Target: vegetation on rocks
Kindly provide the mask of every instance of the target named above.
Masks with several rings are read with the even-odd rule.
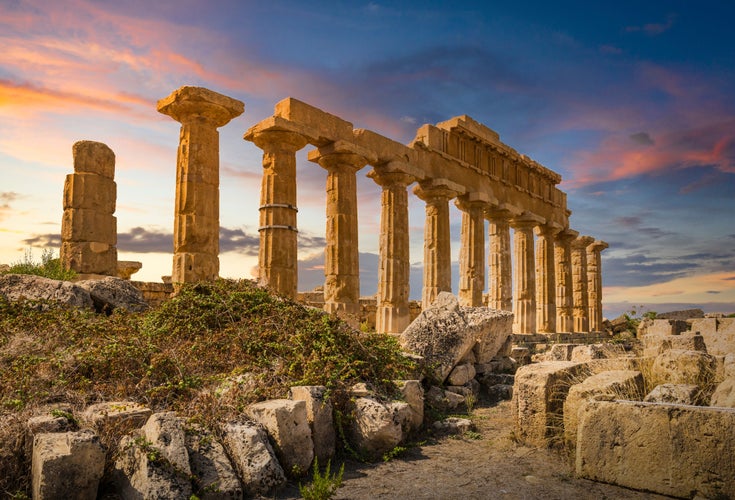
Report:
[[[68,270],[64,269],[59,258],[55,258],[53,250],[44,248],[40,263],[33,258],[32,250],[27,249],[22,260],[12,263],[8,268],[0,272],[0,274],[24,274],[40,276],[52,279],[61,280],[70,280],[76,276],[76,272],[72,270]]]
[[[170,409],[216,431],[217,423],[239,414],[250,403],[271,398],[284,398],[293,385],[325,385],[332,393],[336,405],[345,400],[346,389],[359,381],[367,382],[384,395],[394,390],[392,380],[404,377],[412,363],[402,355],[396,341],[388,336],[359,333],[332,315],[273,295],[248,281],[219,280],[213,283],[184,286],[174,299],[144,313],[115,312],[108,316],[83,310],[54,307],[39,311],[31,302],[10,303],[0,295],[0,422],[0,493],[27,490],[30,455],[24,425],[27,418],[47,405],[63,403],[76,411],[98,401],[132,400],[150,406],[154,411]]]

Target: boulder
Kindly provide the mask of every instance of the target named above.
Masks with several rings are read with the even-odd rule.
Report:
[[[460,434],[460,435],[473,429],[472,421],[469,419],[457,417],[449,417],[443,420],[434,422],[433,425],[434,430],[440,433],[454,435]]]
[[[327,395],[327,389],[323,386],[291,386],[289,397],[294,400],[305,401],[307,418],[311,430],[315,456],[320,464],[325,464],[333,455],[335,451],[336,438],[332,412],[332,405]]]
[[[700,332],[704,338],[707,348],[708,353],[715,355],[726,355],[730,353],[735,353],[735,318],[705,318],[692,320],[692,330]]]
[[[432,407],[442,411],[454,410],[467,403],[466,402],[465,395],[452,392],[432,385],[426,393],[426,402]]]
[[[491,360],[503,346],[511,331],[512,313],[485,308],[474,308],[460,306],[455,296],[447,292],[441,292],[431,306],[425,309],[406,329],[400,336],[400,342],[404,349],[423,357],[427,367],[431,367],[433,378],[440,383],[444,382],[451,371],[472,349],[478,363],[483,363]]]
[[[141,312],[148,309],[148,305],[144,300],[142,292],[129,281],[121,278],[113,277],[108,276],[102,279],[79,280],[74,284],[88,291],[94,303],[95,309],[100,312],[110,312],[115,309],[119,308],[134,312]]]
[[[235,422],[226,423],[222,428],[223,436],[223,444],[228,453],[245,489],[245,493],[251,496],[266,495],[287,481],[283,469],[277,459],[263,427],[255,422]]]
[[[544,356],[545,360],[550,361],[570,361],[572,358],[572,351],[581,344],[565,343],[562,344],[553,344],[548,352]]]
[[[16,274],[0,275],[0,295],[10,301],[29,300],[33,301],[40,300],[46,300],[70,307],[93,309],[93,301],[88,291],[70,282],[55,280],[39,276]]]
[[[677,404],[688,405],[698,405],[702,404],[702,391],[697,385],[689,384],[674,384],[668,383],[657,385],[643,400],[644,402]]]
[[[735,409],[617,401],[590,401],[580,410],[576,456],[576,474],[584,478],[615,484],[638,490],[645,490],[672,496],[690,498],[735,498],[735,432]]]
[[[735,408],[735,378],[727,378],[717,386],[711,397],[710,406],[719,407]]]
[[[572,350],[571,361],[580,362],[589,361],[599,359],[610,359],[620,357],[624,355],[625,351],[623,347],[619,345],[613,344],[598,343],[598,344],[579,345]]]
[[[695,384],[703,388],[713,387],[717,369],[716,359],[712,356],[701,351],[681,350],[672,349],[664,352],[656,357],[651,368],[651,383]]]
[[[643,357],[656,356],[668,350],[674,349],[707,352],[704,337],[696,332],[687,332],[677,335],[672,335],[650,334],[643,337]]]
[[[475,377],[476,373],[473,364],[465,363],[454,367],[447,378],[447,382],[449,385],[462,386],[466,384]]]
[[[82,415],[82,419],[103,434],[107,429],[114,428],[117,432],[122,433],[135,429],[143,427],[152,413],[150,409],[138,403],[127,401],[119,401],[115,402],[107,402],[91,405],[85,409]]]
[[[506,400],[512,400],[513,392],[513,384],[496,384],[489,386],[485,386],[485,392],[487,397],[490,402],[496,402]]]
[[[162,458],[167,461],[179,472],[190,477],[191,473],[188,454],[186,448],[185,434],[182,425],[181,421],[172,410],[167,412],[161,412],[152,414],[142,429],[146,440],[149,445],[156,449]]]
[[[396,382],[399,390],[409,407],[408,418],[408,429],[404,429],[404,432],[411,432],[420,429],[423,424],[424,416],[424,391],[419,380],[405,380]]]
[[[217,441],[212,433],[200,426],[193,426],[185,429],[185,440],[194,487],[194,494],[201,500],[220,500],[239,499],[243,498],[243,491],[239,480],[228,458],[222,445]]]
[[[396,418],[396,413],[385,405],[372,397],[360,397],[355,400],[354,418],[350,430],[351,443],[356,449],[372,458],[378,457],[391,450],[403,440],[403,432],[400,421]]]
[[[588,399],[603,398],[626,399],[639,400],[643,393],[644,380],[641,372],[632,370],[611,370],[592,375],[580,383],[572,386],[563,405],[564,437],[567,445],[573,450],[576,446],[578,415],[579,409]]]
[[[56,433],[43,433],[35,435],[33,443],[31,480],[32,484],[32,494],[34,499],[70,498],[96,500],[99,482],[103,475],[105,462],[105,452],[93,430],[86,429],[78,432]]]
[[[265,428],[275,444],[275,452],[281,464],[288,473],[298,476],[305,474],[310,468],[314,455],[314,446],[311,431],[307,417],[306,405],[305,401],[284,399],[262,401],[251,405],[244,410],[246,414]]]

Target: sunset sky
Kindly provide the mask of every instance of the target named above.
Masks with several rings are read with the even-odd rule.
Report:
[[[171,273],[175,169],[179,124],[156,111],[156,101],[182,85],[203,86],[245,102],[245,113],[221,129],[221,276],[250,277],[257,260],[261,150],[241,138],[246,129],[272,114],[274,104],[289,95],[401,142],[410,143],[418,126],[465,114],[499,132],[502,141],[562,175],[561,189],[568,193],[571,228],[609,242],[610,248],[603,252],[604,311],[609,318],[640,304],[658,312],[697,305],[708,311],[735,312],[735,30],[735,1],[500,2],[159,0],[0,0],[0,264],[18,261],[29,246],[39,258],[42,248],[59,246],[64,176],[72,171],[72,144],[80,139],[104,142],[116,153],[118,248],[120,260],[140,260],[144,267],[133,279],[155,281]],[[322,265],[326,171],[306,160],[307,147],[298,154],[300,289],[309,289],[323,281]],[[375,294],[377,263],[380,189],[359,171],[360,246],[363,294]],[[410,196],[412,297],[420,297],[424,202]],[[459,212],[452,206],[452,249],[459,254]]]

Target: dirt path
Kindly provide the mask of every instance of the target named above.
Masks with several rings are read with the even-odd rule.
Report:
[[[663,499],[668,497],[621,488],[574,477],[573,469],[565,458],[552,452],[519,445],[512,440],[512,423],[509,401],[496,405],[474,409],[473,418],[479,435],[478,439],[446,437],[411,448],[399,457],[388,462],[369,465],[348,461],[345,468],[344,481],[335,498],[344,500],[391,499],[548,499]],[[292,485],[276,498],[284,499],[299,498],[298,489]]]

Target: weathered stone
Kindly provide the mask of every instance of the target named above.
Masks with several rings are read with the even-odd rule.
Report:
[[[290,389],[289,395],[291,399],[305,402],[307,418],[311,431],[314,449],[314,455],[322,465],[334,455],[336,440],[331,401],[327,398],[327,389],[323,386],[295,386]]]
[[[572,352],[571,361],[580,362],[618,357],[624,354],[624,349],[620,346],[609,344],[589,344],[575,347]]]
[[[138,261],[117,261],[117,277],[127,280],[130,280],[131,276],[137,272],[142,268],[142,263]]]
[[[359,397],[355,401],[354,419],[350,428],[351,444],[357,449],[371,457],[378,457],[391,450],[403,440],[402,428],[393,411],[372,397]]]
[[[41,434],[42,433],[53,433],[64,432],[73,430],[74,424],[66,415],[72,417],[70,409],[58,409],[58,411],[63,412],[63,415],[56,416],[50,412],[47,414],[33,416],[27,420],[26,425],[31,435]]]
[[[588,281],[588,290],[589,298],[588,302],[589,310],[589,327],[591,332],[600,332],[603,330],[602,325],[602,269],[601,252],[609,246],[607,242],[596,240],[587,247]]]
[[[94,173],[74,173],[76,174],[67,174],[64,187],[63,204],[63,209],[71,209],[75,208],[91,210],[98,212],[110,214],[115,213],[116,203],[116,184],[113,180]]]
[[[685,320],[665,319],[660,319],[656,318],[647,328],[646,335],[678,335],[689,330],[690,326]]]
[[[178,472],[189,476],[191,473],[188,456],[185,444],[185,434],[180,420],[173,411],[153,413],[148,420],[142,429],[146,440],[151,446],[160,452],[161,457],[170,463]]]
[[[702,404],[702,391],[697,385],[687,384],[662,384],[656,386],[643,400],[644,402],[659,403],[681,404],[686,405],[698,405]]]
[[[675,335],[648,334],[642,338],[644,347],[643,354],[644,357],[651,356],[656,356],[670,349],[707,352],[704,337],[697,333],[687,332]]]
[[[314,456],[314,446],[311,431],[307,417],[306,401],[297,400],[277,399],[279,400],[268,400],[250,405],[245,409],[246,414],[265,428],[275,444],[275,452],[281,464],[286,471],[296,476],[300,476],[308,471]]]
[[[521,367],[516,373],[513,390],[512,411],[514,420],[516,437],[523,443],[538,446],[547,446],[560,439],[563,431],[563,404],[570,387],[576,382],[581,382],[587,373],[584,364],[560,361],[550,361]]]
[[[587,236],[579,236],[571,242],[573,301],[573,332],[589,333],[589,289],[587,253],[586,249],[588,245],[593,244],[594,238]]]
[[[710,406],[717,407],[722,407],[735,408],[735,377],[730,377],[718,384],[710,399]]]
[[[94,432],[88,429],[76,432],[58,433],[41,433],[34,436],[31,475],[33,499],[54,499],[69,498],[94,500],[97,496],[97,489],[104,470],[105,458],[105,451]]]
[[[194,493],[200,500],[218,500],[239,499],[243,498],[243,491],[239,480],[228,458],[222,445],[217,441],[212,433],[201,427],[195,426],[185,429],[185,439],[194,488]]]
[[[714,355],[725,355],[735,352],[735,318],[707,318],[692,320],[692,330],[700,332],[704,338],[707,348],[707,352]]]
[[[10,301],[29,300],[45,300],[55,302],[66,306],[82,308],[93,308],[93,303],[92,299],[87,291],[73,283],[51,279],[39,276],[16,274],[0,275],[0,294]]]
[[[115,170],[115,154],[108,146],[103,143],[85,140],[76,142],[72,147],[74,163],[74,172],[78,174],[88,173],[95,174],[107,179],[113,179]]]
[[[85,409],[82,415],[82,419],[101,432],[105,432],[106,429],[113,428],[120,432],[122,432],[143,427],[152,413],[150,409],[138,403],[127,401],[119,401],[117,402],[107,402],[91,405]]]
[[[229,422],[223,426],[223,443],[242,482],[246,493],[251,496],[267,494],[285,483],[286,479],[283,469],[279,463],[271,446],[264,428],[259,424],[252,422]]]
[[[426,394],[426,401],[433,407],[442,410],[454,410],[465,404],[466,400],[464,395],[455,393],[448,390],[444,390],[435,386],[431,386]]]
[[[539,224],[539,219],[529,213],[524,212],[521,216],[510,218],[510,224],[513,229],[513,323],[512,331],[516,334],[525,334],[536,333],[536,297],[534,243],[533,228]]]
[[[553,344],[550,349],[545,355],[545,360],[550,361],[570,361],[572,357],[572,351],[581,344]]]
[[[103,311],[110,312],[115,309],[119,308],[134,312],[141,312],[148,309],[148,304],[144,301],[142,292],[129,281],[120,278],[108,276],[103,279],[91,280],[81,280],[76,282],[76,285],[81,287],[88,291],[95,304],[96,309]]]
[[[701,351],[677,350],[673,349],[664,352],[656,357],[651,369],[651,382],[681,384],[693,384],[704,388],[712,385],[714,381],[716,372],[716,361],[714,357]]]
[[[469,419],[457,417],[449,417],[443,420],[434,422],[433,425],[434,430],[443,434],[463,434],[473,429],[472,421]]]
[[[529,348],[524,346],[514,346],[511,350],[510,354],[510,358],[512,359],[520,366],[526,365],[531,363],[531,352]]]
[[[106,243],[98,242],[84,242],[62,241],[60,252],[62,265],[66,268],[72,269],[81,274],[115,275],[117,267],[117,251],[115,246]]]
[[[565,441],[573,450],[576,446],[578,417],[579,410],[587,400],[602,397],[611,397],[615,399],[622,399],[639,400],[643,393],[643,377],[640,372],[631,370],[616,370],[614,371],[606,371],[590,376],[580,383],[574,385],[570,388],[563,406],[564,434]]]
[[[659,313],[656,315],[656,319],[679,320],[685,320],[697,318],[703,318],[705,317],[704,313],[702,309],[694,308],[696,309],[689,309],[685,310],[673,311],[663,313]]]
[[[735,410],[729,409],[645,403],[593,401],[586,404],[580,413],[576,459],[576,472],[580,477],[673,496],[691,498],[727,498],[735,496],[735,433],[731,432],[735,425]]]
[[[468,363],[456,365],[450,373],[447,379],[447,383],[450,385],[460,386],[464,385],[474,378],[476,374],[474,366]]]
[[[475,363],[487,363],[502,353],[504,348],[509,347],[508,340],[512,331],[513,317],[512,313],[505,311],[493,310],[481,308],[469,308],[463,309],[467,323],[468,328],[476,332],[476,343],[472,351],[475,357]]]
[[[420,429],[423,424],[424,416],[424,392],[419,380],[406,380],[397,382],[398,388],[409,407],[409,432]]]

